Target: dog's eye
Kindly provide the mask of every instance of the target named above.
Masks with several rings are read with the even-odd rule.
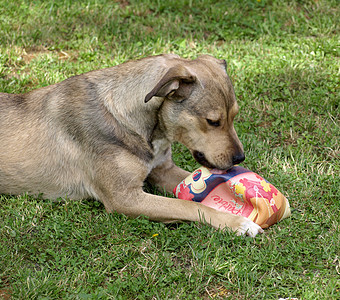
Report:
[[[215,127],[219,127],[220,125],[220,121],[219,120],[215,121],[210,119],[206,119],[207,123],[211,126]]]

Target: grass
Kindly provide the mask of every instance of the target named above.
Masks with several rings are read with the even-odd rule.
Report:
[[[208,1],[111,1],[99,0],[77,1],[0,1],[0,92],[21,93],[57,82],[76,74],[121,63],[129,59],[170,52],[193,58],[204,52],[226,60],[241,109],[235,126],[248,154],[244,165],[268,179],[288,197],[293,209],[292,217],[271,227],[254,239],[238,237],[231,233],[218,231],[196,223],[167,225],[149,221],[143,217],[133,220],[117,214],[107,215],[100,203],[89,201],[74,202],[66,200],[55,202],[23,196],[0,196],[0,298],[9,299],[229,299],[273,299],[293,297],[300,299],[337,299],[340,293],[339,217],[340,213],[339,174],[339,23],[340,15],[337,1],[316,0],[286,1]],[[191,172],[197,165],[183,146],[176,144],[173,149],[175,162]]]

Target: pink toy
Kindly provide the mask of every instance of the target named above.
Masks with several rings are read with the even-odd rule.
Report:
[[[274,186],[257,174],[239,166],[235,166],[223,174],[212,174],[207,168],[203,167],[199,168],[175,187],[173,192],[177,198],[199,202],[207,206],[221,211],[243,216],[248,218],[262,227],[266,228],[274,224],[287,217],[291,214],[288,200]]]

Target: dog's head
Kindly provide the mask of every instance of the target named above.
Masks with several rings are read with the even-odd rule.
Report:
[[[226,72],[226,64],[224,60],[220,60],[206,55],[192,61],[176,59],[177,63],[168,68],[167,72],[145,98],[146,103],[154,96],[165,97],[159,113],[159,119],[160,125],[170,141],[177,141],[185,145],[200,164],[211,169],[215,172],[220,172],[228,169],[244,160],[244,154],[243,147],[237,135],[233,125],[233,120],[238,112],[238,108],[232,84]]]

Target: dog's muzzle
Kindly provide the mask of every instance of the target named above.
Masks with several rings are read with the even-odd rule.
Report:
[[[210,169],[214,169],[217,167],[213,165],[206,159],[204,153],[195,150],[194,152],[193,150],[193,156],[197,162],[203,166],[208,168]],[[245,155],[243,152],[239,152],[241,153],[238,153],[232,157],[232,165],[234,165],[239,164],[245,160]],[[217,169],[219,169],[218,167]]]

